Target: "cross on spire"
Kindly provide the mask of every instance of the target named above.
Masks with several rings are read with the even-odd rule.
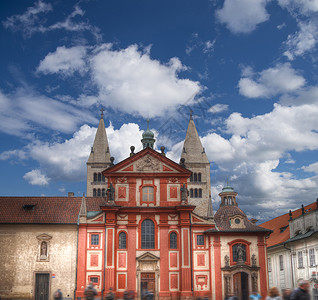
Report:
[[[103,113],[104,109],[102,108],[100,109],[101,113],[101,118],[103,118]]]

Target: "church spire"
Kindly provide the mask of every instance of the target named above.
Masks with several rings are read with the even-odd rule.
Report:
[[[185,159],[185,163],[209,163],[207,156],[203,147],[199,136],[194,122],[192,116],[192,111],[190,111],[190,118],[184,143],[182,152],[181,157]]]
[[[189,204],[196,206],[194,213],[209,219],[213,219],[213,211],[211,197],[210,168],[210,163],[203,147],[194,122],[191,109],[190,114],[190,118],[184,143],[181,155],[181,160],[187,169],[191,170],[192,174],[188,182],[188,187],[190,199],[189,200]]]
[[[104,109],[102,107],[101,114],[99,124],[96,133],[93,145],[87,163],[87,197],[98,196],[102,196],[106,188],[106,180],[102,173],[103,171],[111,165],[109,146],[105,127],[104,118]]]
[[[95,137],[94,142],[88,161],[88,163],[110,163],[110,155],[108,141],[106,133],[104,120],[103,117],[103,113],[104,109],[101,109],[101,117],[99,123],[99,124]]]

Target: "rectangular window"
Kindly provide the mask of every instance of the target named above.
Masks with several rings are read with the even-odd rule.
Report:
[[[91,245],[99,245],[99,234],[91,234]]]
[[[303,255],[302,251],[299,251],[298,254],[298,268],[303,268]]]
[[[98,277],[90,277],[90,281],[94,283],[98,283]]]
[[[154,200],[154,188],[152,187],[147,186],[142,188],[142,201],[145,202],[153,202]]]
[[[314,249],[309,249],[310,265],[311,267],[315,267],[316,266],[315,259],[315,254]]]
[[[204,236],[202,235],[197,235],[197,245],[200,246],[204,245]]]
[[[271,272],[272,270],[271,258],[268,258],[268,272]]]
[[[284,266],[283,255],[279,255],[279,259],[280,271],[283,271],[284,270]]]

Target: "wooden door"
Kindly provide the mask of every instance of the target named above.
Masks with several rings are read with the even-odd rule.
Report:
[[[151,292],[155,295],[155,273],[141,273],[141,296],[143,299],[146,291]]]
[[[50,274],[46,273],[38,273],[36,274],[35,283],[35,300],[48,300],[49,298],[49,282]]]
[[[234,292],[235,296],[237,296],[239,300],[242,300],[242,296],[241,281],[241,273],[239,272],[235,274],[234,274],[233,278]]]

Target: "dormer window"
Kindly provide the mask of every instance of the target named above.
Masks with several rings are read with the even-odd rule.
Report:
[[[27,205],[23,205],[23,209],[27,211],[34,210],[36,205],[37,204],[25,204]]]

